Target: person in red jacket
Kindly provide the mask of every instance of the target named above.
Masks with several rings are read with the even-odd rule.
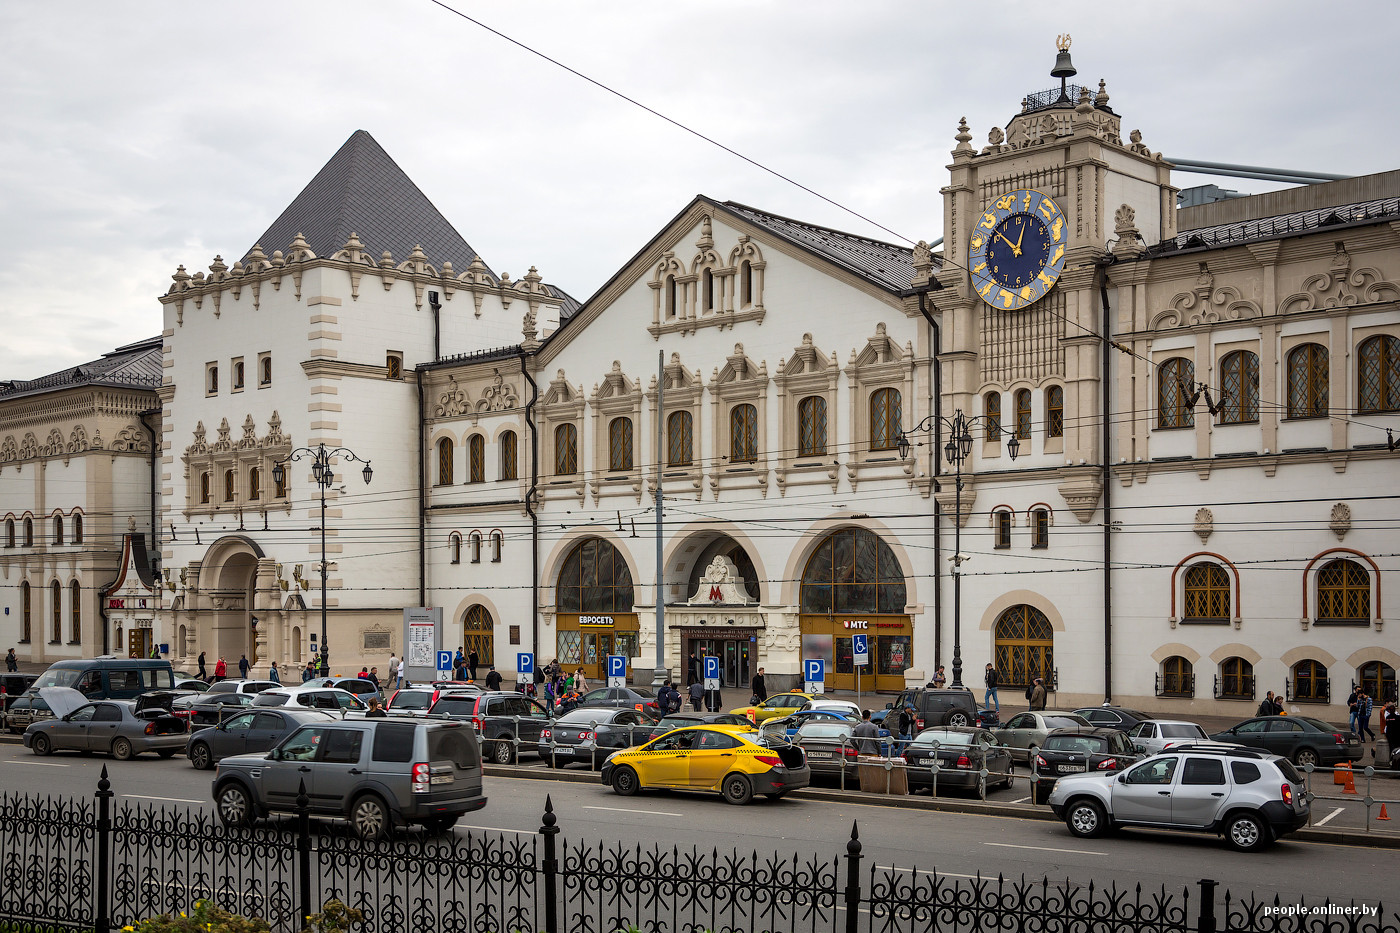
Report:
[[[219,682],[226,679],[227,667],[225,659],[220,655],[216,663],[214,673],[214,681]]]

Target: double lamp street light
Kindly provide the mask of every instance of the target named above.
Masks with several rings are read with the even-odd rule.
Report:
[[[323,442],[315,448],[305,447],[295,449],[285,458],[275,463],[272,470],[273,481],[278,487],[282,487],[287,475],[284,464],[310,457],[313,479],[319,487],[320,499],[320,564],[321,586],[320,610],[321,620],[320,671],[322,675],[329,675],[329,666],[327,631],[327,589],[328,567],[326,553],[326,491],[334,482],[335,475],[331,460],[336,457],[343,457],[346,461],[363,462],[362,476],[366,484],[370,483],[373,473],[369,460],[360,457],[347,448],[339,447],[329,450]]]
[[[948,463],[954,467],[956,480],[954,525],[955,537],[954,554],[951,558],[954,590],[954,634],[952,688],[962,688],[961,621],[960,580],[960,565],[965,558],[961,551],[961,493],[963,489],[962,470],[964,462],[971,456],[974,438],[971,430],[978,429],[985,431],[989,439],[999,439],[1002,433],[999,419],[982,416],[966,417],[959,408],[952,418],[931,414],[920,421],[908,432],[900,431],[895,443],[901,460],[906,459],[912,446],[907,434],[928,432],[935,424],[944,426],[949,431],[949,438],[942,451]],[[1006,448],[1013,462],[1019,453],[1020,442],[1014,432],[1005,432],[1011,435]]]

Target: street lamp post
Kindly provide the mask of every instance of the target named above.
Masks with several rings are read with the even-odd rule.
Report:
[[[952,571],[954,587],[954,639],[952,688],[962,688],[960,566],[965,558],[960,548],[962,473],[963,463],[970,457],[973,444],[972,428],[982,428],[992,437],[1000,438],[1002,431],[998,420],[982,416],[966,417],[959,408],[952,419],[935,414],[925,417],[907,433],[927,432],[935,424],[941,424],[949,430],[949,441],[944,445],[943,453],[948,463],[955,467],[955,513],[954,520],[955,542]],[[896,445],[901,459],[906,459],[912,446],[905,431],[900,430]],[[1007,448],[1012,460],[1017,459],[1020,443],[1014,432],[1007,432],[1011,435]]]
[[[295,449],[288,456],[274,464],[272,472],[274,483],[281,488],[287,475],[284,464],[310,457],[313,479],[319,488],[320,504],[320,551],[321,597],[320,601],[321,629],[320,666],[322,675],[329,675],[329,662],[327,632],[327,590],[328,568],[326,553],[326,491],[334,482],[334,471],[331,461],[333,457],[342,457],[348,461],[357,461],[365,464],[362,474],[365,483],[369,484],[373,473],[369,460],[360,457],[347,448],[340,447],[329,450],[323,442],[315,448],[305,447]]]

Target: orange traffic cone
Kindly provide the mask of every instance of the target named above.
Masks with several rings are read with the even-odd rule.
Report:
[[[1340,762],[1334,769],[1334,785],[1344,785],[1352,779],[1350,762]]]
[[[1386,806],[1383,802],[1381,806],[1380,813],[1376,819],[1379,821],[1389,821],[1390,819],[1387,812]]]
[[[1345,785],[1342,792],[1343,794],[1358,795],[1354,783],[1354,777],[1353,770],[1348,763],[1345,774]]]

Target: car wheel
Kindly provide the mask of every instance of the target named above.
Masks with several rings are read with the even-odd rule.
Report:
[[[225,825],[238,826],[246,826],[252,823],[254,814],[253,805],[247,791],[238,783],[230,783],[217,791],[216,806],[220,819]]]
[[[1014,784],[1015,776],[1010,772],[1009,765],[1008,767],[1008,773],[1006,774],[1003,786],[1008,790],[1012,788]]]
[[[634,796],[640,791],[641,787],[637,773],[630,766],[624,766],[614,771],[612,778],[612,786],[616,794],[623,796]]]
[[[174,749],[160,749],[156,752],[161,759],[170,759],[175,754],[176,750]]]
[[[124,761],[132,759],[135,755],[131,741],[123,737],[118,737],[113,742],[110,750],[113,757],[118,760]]]
[[[721,785],[722,794],[726,802],[735,805],[745,805],[751,801],[753,794],[753,788],[747,777],[736,773],[726,777]]]
[[[496,741],[492,751],[492,759],[493,763],[503,765],[508,765],[512,763],[514,759],[514,751],[509,738]]]
[[[208,745],[202,742],[194,744],[191,748],[189,754],[189,760],[193,768],[197,770],[207,770],[211,768],[212,764],[212,754]]]
[[[1107,819],[1104,809],[1098,802],[1087,799],[1080,799],[1071,804],[1066,813],[1066,825],[1074,835],[1084,838],[1092,838],[1101,835],[1106,827]]]
[[[1235,850],[1245,852],[1257,851],[1267,846],[1270,841],[1269,832],[1257,815],[1242,812],[1233,816],[1227,821],[1225,835],[1227,843]]]
[[[31,740],[31,748],[35,755],[44,756],[51,754],[52,750],[52,744],[49,738],[42,733],[36,733]]]
[[[1294,755],[1294,761],[1298,766],[1303,767],[1310,765],[1316,767],[1319,761],[1317,752],[1313,749],[1304,747],[1297,750]]]
[[[954,727],[964,727],[969,725],[969,719],[965,713],[959,712],[953,712],[948,719],[948,725]]]
[[[350,813],[350,821],[354,830],[359,837],[366,840],[376,840],[386,836],[392,827],[390,812],[382,800],[375,795],[367,794],[357,799],[352,805]]]

